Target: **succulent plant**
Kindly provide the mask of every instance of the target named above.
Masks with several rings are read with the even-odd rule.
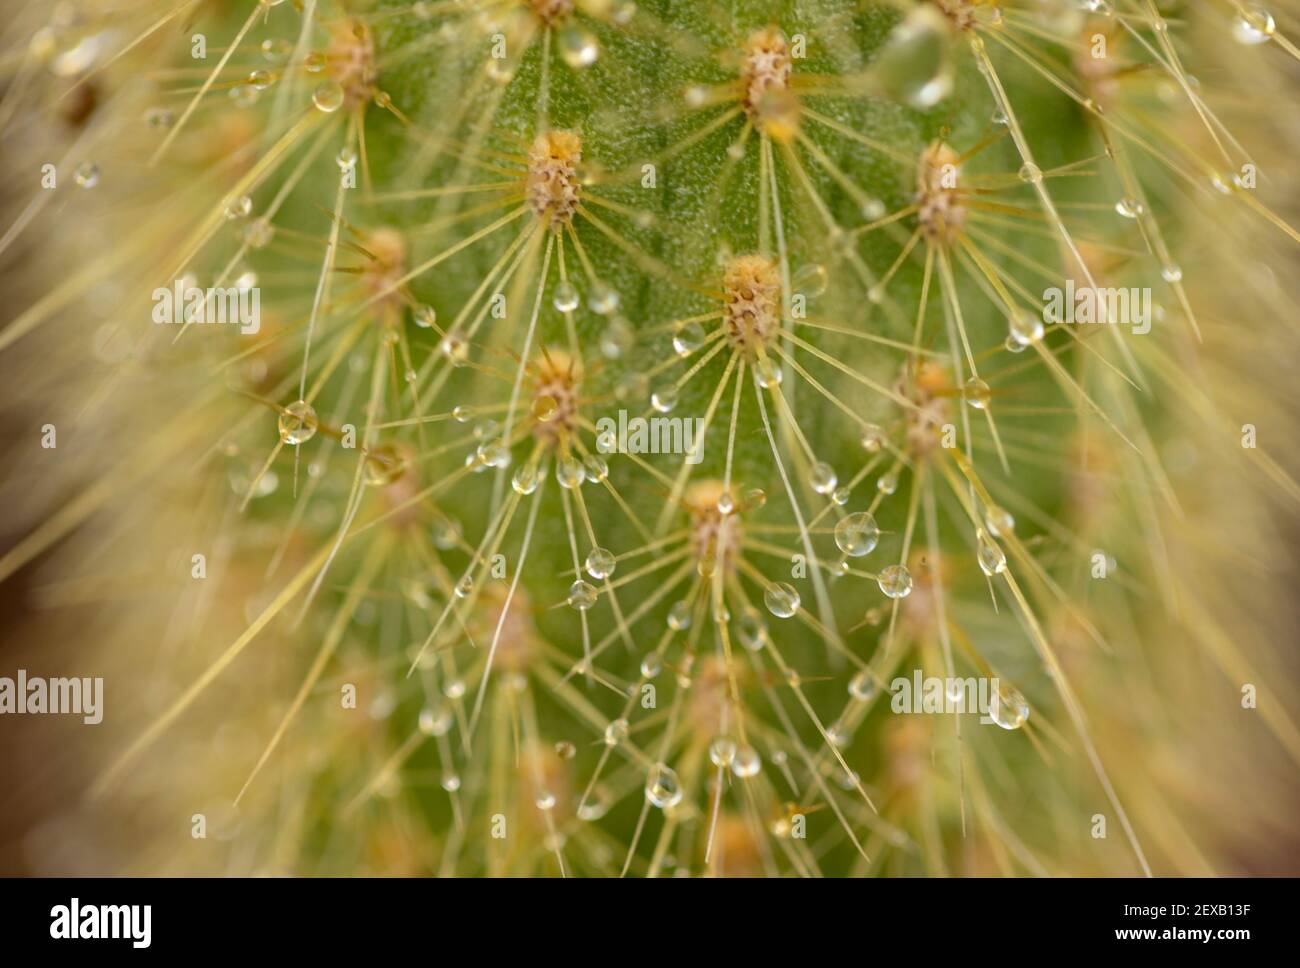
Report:
[[[1295,526],[1294,305],[1295,5],[1141,0],[693,2],[649,0],[440,0],[82,3],[18,8],[0,103],[12,193],[0,254],[14,297],[1,334],[11,449],[0,573],[15,591],[15,652],[33,673],[104,678],[104,724],[64,734],[44,723],[22,742],[65,750],[66,767],[22,801],[34,818],[15,870],[530,875],[1185,874],[1272,866],[1300,762],[1286,532]]]

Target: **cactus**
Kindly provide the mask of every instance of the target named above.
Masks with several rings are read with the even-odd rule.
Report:
[[[1258,112],[1261,90],[1294,95],[1288,4],[1073,0],[709,3],[617,0],[145,2],[125,11],[90,1],[19,12],[25,43],[9,57],[0,117],[14,141],[13,178],[52,180],[13,205],[0,246],[18,298],[0,335],[17,435],[5,488],[12,523],[0,570],[31,605],[29,668],[105,678],[105,725],[76,739],[64,782],[79,798],[45,823],[75,849],[38,848],[22,863],[38,870],[505,875],[1191,874],[1271,863],[1250,833],[1282,818],[1300,747],[1285,676],[1286,556],[1278,531],[1295,511],[1293,416],[1284,405],[1295,255],[1284,132]],[[1208,800],[1248,776],[1260,796]]]

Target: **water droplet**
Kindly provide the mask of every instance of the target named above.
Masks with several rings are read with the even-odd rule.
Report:
[[[1009,338],[1022,347],[1027,346],[1042,339],[1045,331],[1044,324],[1040,317],[1031,312],[1026,311],[1017,313],[1009,319]]]
[[[999,686],[990,699],[988,714],[996,724],[1005,729],[1012,730],[1020,728],[1029,716],[1029,706],[1024,696],[1017,690],[1009,686]]]
[[[345,173],[353,169],[358,160],[357,154],[352,148],[345,146],[338,153],[335,160],[341,172]]]
[[[622,718],[618,718],[608,723],[603,732],[603,742],[610,747],[614,747],[627,740],[630,731],[628,721]]]
[[[689,323],[678,328],[673,335],[672,344],[674,351],[679,357],[687,357],[698,349],[706,338],[706,334],[703,327],[698,323]]]
[[[867,423],[862,426],[861,443],[864,449],[869,453],[878,453],[884,445],[886,438],[884,430],[879,426],[873,423]]]
[[[675,772],[663,763],[658,763],[650,770],[645,787],[646,798],[651,804],[665,810],[671,809],[680,803],[684,795],[680,782]]]
[[[518,466],[512,477],[512,488],[518,493],[525,496],[532,494],[537,488],[540,481],[540,475],[536,464],[530,463]]]
[[[903,599],[912,591],[913,580],[907,568],[901,564],[888,566],[881,571],[877,579],[878,586],[883,594],[892,599]]]
[[[175,122],[174,113],[167,108],[154,106],[146,110],[145,117],[145,122],[150,128],[159,129],[165,129],[170,127]]]
[[[768,641],[768,631],[766,625],[758,611],[751,608],[746,610],[740,617],[737,627],[737,636],[742,645],[751,651],[760,651]]]
[[[1018,170],[1018,176],[1020,180],[1030,184],[1039,184],[1042,180],[1043,174],[1040,168],[1035,164],[1031,162],[1027,162]]]
[[[462,577],[454,588],[454,592],[456,596],[463,599],[468,597],[473,589],[473,580],[471,576],[467,574]]]
[[[870,553],[877,545],[880,533],[879,528],[872,514],[868,512],[858,512],[844,516],[835,527],[834,535],[837,546],[844,554],[854,557],[861,557]]]
[[[899,482],[899,469],[895,466],[878,478],[876,484],[877,490],[886,496],[893,495],[897,490]]]
[[[608,465],[604,459],[596,455],[587,455],[583,461],[586,480],[595,483],[600,483],[607,479],[609,471]]]
[[[1170,263],[1164,266],[1161,271],[1162,278],[1167,282],[1171,284],[1177,283],[1181,281],[1183,277],[1182,269],[1175,264]]]
[[[576,755],[576,747],[573,743],[566,741],[558,741],[554,748],[557,755],[562,759],[573,759]]]
[[[988,576],[993,576],[1006,570],[1006,556],[998,544],[981,529],[977,535],[977,557],[981,570]]]
[[[1275,20],[1269,12],[1257,4],[1247,4],[1234,22],[1232,30],[1234,39],[1239,43],[1252,46],[1267,42],[1274,36],[1276,29]]]
[[[579,579],[570,586],[567,602],[571,607],[579,611],[589,610],[595,604],[597,597],[597,589],[585,580]]]
[[[803,266],[794,273],[791,283],[793,289],[811,299],[818,298],[827,291],[829,280],[829,274],[825,266],[815,263],[811,263]]]
[[[678,392],[676,386],[668,386],[654,392],[651,396],[651,404],[654,409],[662,413],[668,413],[676,406],[678,399]]]
[[[709,758],[714,765],[724,769],[728,768],[734,761],[737,750],[737,743],[729,737],[721,736],[714,739],[709,746]]]
[[[224,209],[224,217],[228,220],[238,220],[246,217],[251,213],[252,207],[252,201],[250,197],[245,195],[228,199]]]
[[[405,457],[391,446],[382,446],[371,451],[367,457],[365,468],[367,482],[373,486],[386,486],[396,481],[406,473],[407,465]]]
[[[761,766],[761,760],[757,752],[752,746],[742,745],[737,748],[731,766],[733,774],[740,778],[748,778],[757,775]]]
[[[789,618],[797,613],[800,603],[799,593],[790,584],[782,582],[776,582],[767,586],[764,593],[764,601],[769,611],[774,615],[781,618]]]
[[[433,736],[443,736],[449,732],[453,724],[453,715],[451,710],[444,706],[437,709],[427,706],[419,712],[418,723],[420,731],[426,735]]]
[[[453,367],[461,367],[467,362],[469,353],[469,344],[459,332],[453,330],[448,332],[439,342],[439,351]],[[432,327],[432,318],[429,323]]]
[[[617,359],[624,355],[635,343],[635,332],[628,321],[622,317],[614,317],[603,331],[600,338],[600,351],[607,359]],[[640,376],[638,373],[632,376]]]
[[[781,385],[783,378],[783,370],[772,358],[766,356],[759,360],[755,367],[755,381],[761,388],[768,389]]]
[[[592,310],[599,315],[608,315],[616,311],[620,302],[619,294],[613,288],[598,280],[592,286],[590,296],[590,305]]]
[[[303,399],[289,404],[279,416],[278,427],[280,438],[287,445],[298,445],[312,439],[318,428],[318,419],[315,409]]]
[[[1144,207],[1140,201],[1126,197],[1119,200],[1116,204],[1115,209],[1118,214],[1126,218],[1132,219],[1136,219],[1145,212]]]
[[[589,553],[585,561],[585,568],[589,575],[598,580],[608,579],[615,571],[617,562],[613,553],[606,549],[599,547],[595,547]]]
[[[558,46],[562,58],[568,66],[574,69],[582,69],[591,65],[598,59],[600,48],[596,37],[587,29],[579,24],[571,22],[560,29],[557,38]]]
[[[643,678],[648,680],[656,678],[662,670],[662,665],[660,657],[657,653],[652,653],[642,660],[640,667],[640,672]]]
[[[552,395],[543,394],[536,397],[533,401],[531,411],[534,418],[538,421],[543,423],[551,421],[556,415],[559,409],[557,401]]]
[[[567,454],[558,459],[556,465],[555,476],[560,485],[567,489],[575,489],[581,486],[585,479],[586,474],[584,465],[577,457]]]
[[[984,516],[984,523],[990,535],[1001,538],[1009,537],[1014,531],[1015,519],[1010,513],[1001,507],[990,505],[986,510]]]
[[[848,686],[848,691],[851,697],[860,702],[867,702],[875,695],[878,687],[875,679],[869,670],[863,669],[854,675],[850,680]]]
[[[825,495],[833,491],[838,483],[838,478],[836,473],[829,463],[822,461],[818,461],[810,468],[810,484],[817,493]]]
[[[274,235],[275,229],[266,217],[260,217],[251,221],[244,227],[242,237],[249,248],[256,250],[264,248],[269,244]]]
[[[670,628],[676,631],[686,630],[691,625],[691,611],[688,601],[682,600],[675,603],[668,613],[667,622]]]
[[[270,86],[274,79],[270,72],[263,69],[258,69],[251,72],[248,77],[248,83],[258,90],[264,90]]]
[[[454,773],[447,773],[441,778],[441,785],[445,792],[454,793],[460,789],[461,783],[460,777]]]
[[[342,86],[335,80],[326,80],[317,87],[313,94],[313,103],[317,109],[325,113],[332,113],[338,110],[343,104],[345,95]]]
[[[553,293],[553,304],[558,311],[567,313],[577,309],[580,304],[580,295],[575,285],[570,280],[564,280],[557,284]]]
[[[977,377],[973,377],[964,383],[963,394],[967,403],[973,408],[981,410],[987,409],[991,395],[991,391],[987,383]]]
[[[952,86],[949,43],[951,29],[947,20],[935,7],[923,5],[913,8],[889,35],[873,66],[873,77],[887,96],[918,109],[931,108],[949,94]]]
[[[85,190],[95,187],[100,179],[100,170],[98,166],[90,162],[82,162],[74,171],[74,183]]]

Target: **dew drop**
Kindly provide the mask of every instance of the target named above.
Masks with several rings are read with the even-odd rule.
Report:
[[[999,506],[989,505],[984,514],[984,522],[988,533],[994,537],[1001,538],[1009,537],[1014,531],[1015,519],[1009,512]]]
[[[678,356],[684,358],[690,355],[698,349],[706,338],[706,334],[702,326],[698,323],[689,323],[678,328],[673,335],[672,344],[674,351]]]
[[[1163,279],[1167,282],[1172,284],[1180,282],[1183,278],[1183,274],[1181,268],[1174,264],[1167,264],[1162,268],[1161,273]]]
[[[606,549],[599,547],[595,547],[589,553],[585,561],[585,569],[590,576],[598,580],[608,579],[615,572],[617,561],[613,553]]]
[[[592,310],[599,315],[610,315],[616,311],[620,302],[619,293],[603,282],[597,281],[592,285],[590,297],[590,305]]]
[[[751,608],[746,610],[740,617],[737,627],[737,637],[744,647],[754,652],[760,651],[766,644],[768,640],[768,631],[766,625],[758,611]]]
[[[729,737],[719,736],[712,741],[709,747],[709,757],[711,762],[719,768],[726,769],[734,762],[737,750],[737,743]]]
[[[912,589],[913,581],[908,569],[902,565],[890,565],[883,569],[878,576],[877,582],[881,592],[891,599],[901,599],[907,597]]]
[[[748,778],[757,775],[761,767],[761,760],[757,752],[752,746],[742,745],[737,748],[731,767],[733,774],[740,778]]]
[[[1009,686],[1000,686],[994,692],[990,700],[988,713],[995,723],[1004,729],[1013,730],[1020,728],[1029,716],[1029,706],[1024,696],[1017,690]]]
[[[668,613],[667,624],[673,631],[682,631],[688,629],[691,623],[691,610],[687,601],[682,600],[675,603]]]
[[[676,773],[669,767],[662,763],[658,763],[650,770],[645,787],[646,798],[651,804],[665,810],[675,807],[682,801],[684,793]]]
[[[838,482],[837,473],[829,463],[822,461],[818,461],[810,468],[810,483],[815,492],[824,495],[833,492]]]
[[[564,455],[556,463],[555,475],[559,484],[566,489],[575,489],[581,486],[585,479],[586,474],[584,465],[578,458],[572,455]]]
[[[227,201],[224,210],[224,217],[228,220],[232,221],[244,218],[250,214],[252,209],[252,199],[245,195],[232,198]]]
[[[676,406],[678,399],[678,392],[676,386],[669,386],[654,392],[651,396],[651,405],[657,412],[668,413]]]
[[[95,187],[100,179],[100,168],[92,162],[82,162],[74,171],[74,183],[85,190]]]
[[[627,740],[630,731],[628,721],[622,718],[618,718],[608,723],[603,732],[603,740],[606,746],[614,747]]]
[[[781,385],[783,378],[782,368],[776,364],[772,358],[764,357],[755,365],[755,381],[762,388],[769,389]]]
[[[877,479],[876,486],[879,493],[888,496],[893,495],[897,490],[899,482],[899,470],[896,468],[892,468]]]
[[[1269,12],[1257,4],[1247,4],[1234,22],[1232,30],[1234,39],[1241,44],[1251,46],[1267,42],[1274,36],[1276,29],[1275,20]]]
[[[553,295],[553,304],[558,311],[567,313],[577,309],[580,304],[580,295],[575,285],[570,280],[564,280],[556,285]]]
[[[583,69],[596,62],[599,55],[599,45],[595,36],[586,28],[576,23],[570,23],[559,30],[557,39],[560,55],[567,65],[574,69]]]
[[[1045,327],[1040,317],[1031,312],[1026,311],[1017,313],[1009,319],[1009,338],[1020,346],[1024,347],[1043,339]]]
[[[279,416],[278,427],[280,438],[287,445],[298,445],[310,440],[315,434],[318,428],[318,419],[315,409],[303,399],[289,404]]]
[[[869,670],[863,669],[854,675],[850,680],[848,686],[848,691],[851,697],[860,702],[868,702],[877,692],[877,683]]]
[[[837,546],[844,554],[854,557],[861,557],[870,553],[877,545],[880,533],[877,523],[870,512],[858,512],[844,516],[835,527],[834,535]]]
[[[794,273],[791,282],[792,288],[810,299],[816,299],[825,293],[828,287],[829,279],[829,273],[825,266],[815,263],[811,263],[803,266]]]
[[[600,339],[600,351],[607,359],[617,359],[621,357],[635,344],[635,333],[630,324],[624,317],[615,316],[609,323],[602,332]]]
[[[538,421],[544,423],[551,421],[557,415],[559,408],[556,400],[552,395],[543,394],[536,397],[533,401],[531,411],[534,418]]]
[[[519,466],[513,474],[511,483],[514,491],[525,496],[532,494],[537,488],[540,481],[540,474],[536,465],[532,463],[526,463]]]
[[[317,109],[324,113],[333,113],[341,107],[344,101],[344,90],[338,82],[333,80],[326,80],[317,87],[313,94],[313,103]]]
[[[473,589],[473,580],[471,576],[466,573],[459,581],[454,589],[455,596],[462,599],[467,598],[471,593]]]
[[[596,483],[601,483],[607,479],[609,471],[608,465],[603,458],[596,455],[587,455],[583,461],[586,481]]]
[[[1027,162],[1018,170],[1018,176],[1021,181],[1031,184],[1037,184],[1041,182],[1043,178],[1042,170],[1035,164],[1031,162]]]
[[[587,611],[595,604],[597,597],[597,589],[585,580],[579,579],[570,586],[567,602],[571,607],[579,611]]]
[[[1006,556],[998,544],[986,533],[981,528],[977,536],[977,555],[979,566],[986,576],[993,576],[1006,570]]]
[[[1136,219],[1146,211],[1142,203],[1132,198],[1125,197],[1119,200],[1116,204],[1115,209],[1118,214],[1126,218],[1132,219]]]
[[[867,423],[862,426],[861,437],[861,444],[868,453],[876,453],[880,451],[885,443],[886,437],[884,430],[879,426],[873,423]]]
[[[789,583],[777,582],[767,586],[764,593],[764,601],[769,611],[774,615],[780,618],[789,618],[797,613],[800,603],[799,593]]]
[[[972,377],[964,383],[963,393],[967,403],[973,408],[981,410],[987,409],[991,395],[989,385],[979,378]]]

